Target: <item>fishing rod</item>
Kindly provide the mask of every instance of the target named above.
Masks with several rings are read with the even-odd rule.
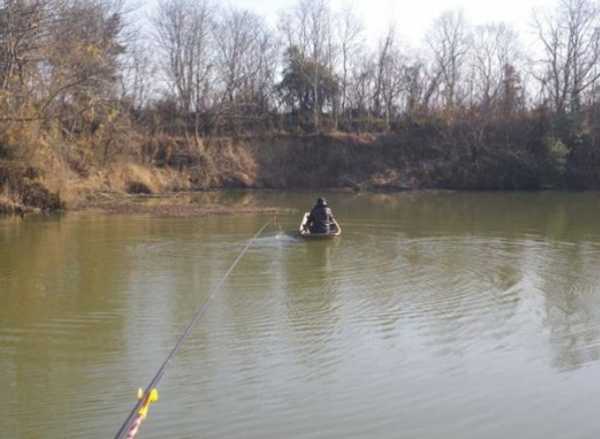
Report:
[[[199,320],[203,315],[207,309],[209,304],[222,287],[227,279],[252,245],[269,225],[272,221],[267,221],[247,243],[229,268],[217,284],[211,291],[207,300],[198,307],[191,320],[177,340],[175,345],[166,358],[144,391],[140,388],[138,391],[138,400],[128,416],[115,436],[115,439],[133,439],[136,435],[143,421],[147,416],[150,404],[158,400],[158,394],[157,387],[165,372],[168,365],[172,358],[176,355],[183,343]]]

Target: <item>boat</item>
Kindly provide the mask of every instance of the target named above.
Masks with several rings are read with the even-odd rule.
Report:
[[[333,224],[330,225],[330,233],[313,233],[308,229],[307,224],[310,213],[306,212],[303,217],[303,219],[299,227],[299,232],[300,236],[306,239],[329,239],[337,237],[341,235],[342,230],[338,222],[333,218]]]

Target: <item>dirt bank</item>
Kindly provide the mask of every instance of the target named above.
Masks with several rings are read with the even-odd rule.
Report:
[[[216,138],[205,139],[162,136],[140,138],[139,143],[125,148],[126,152],[103,161],[87,157],[85,149],[61,149],[50,146],[36,149],[26,159],[0,160],[0,212],[13,213],[67,209],[99,208],[113,212],[141,212],[146,208],[131,203],[131,195],[146,195],[240,188],[265,189],[335,189],[392,191],[422,189],[536,189],[544,183],[535,160],[521,154],[456,149],[451,154],[442,139],[403,134],[359,135],[335,133],[314,135],[272,135],[260,137]],[[196,215],[227,212],[214,207],[179,205],[157,209],[179,215]]]

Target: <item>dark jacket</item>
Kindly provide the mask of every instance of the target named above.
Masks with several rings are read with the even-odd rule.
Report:
[[[330,229],[330,225],[333,224],[333,216],[332,212],[330,208],[324,205],[316,205],[312,210],[308,218],[308,222],[309,229],[311,233],[329,233]]]

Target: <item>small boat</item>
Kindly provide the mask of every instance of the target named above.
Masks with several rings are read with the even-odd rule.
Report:
[[[301,223],[299,228],[299,232],[300,236],[306,239],[330,239],[341,235],[342,231],[341,227],[335,219],[333,219],[333,224],[330,225],[330,233],[311,233],[307,226],[308,218],[310,213],[306,212]]]

